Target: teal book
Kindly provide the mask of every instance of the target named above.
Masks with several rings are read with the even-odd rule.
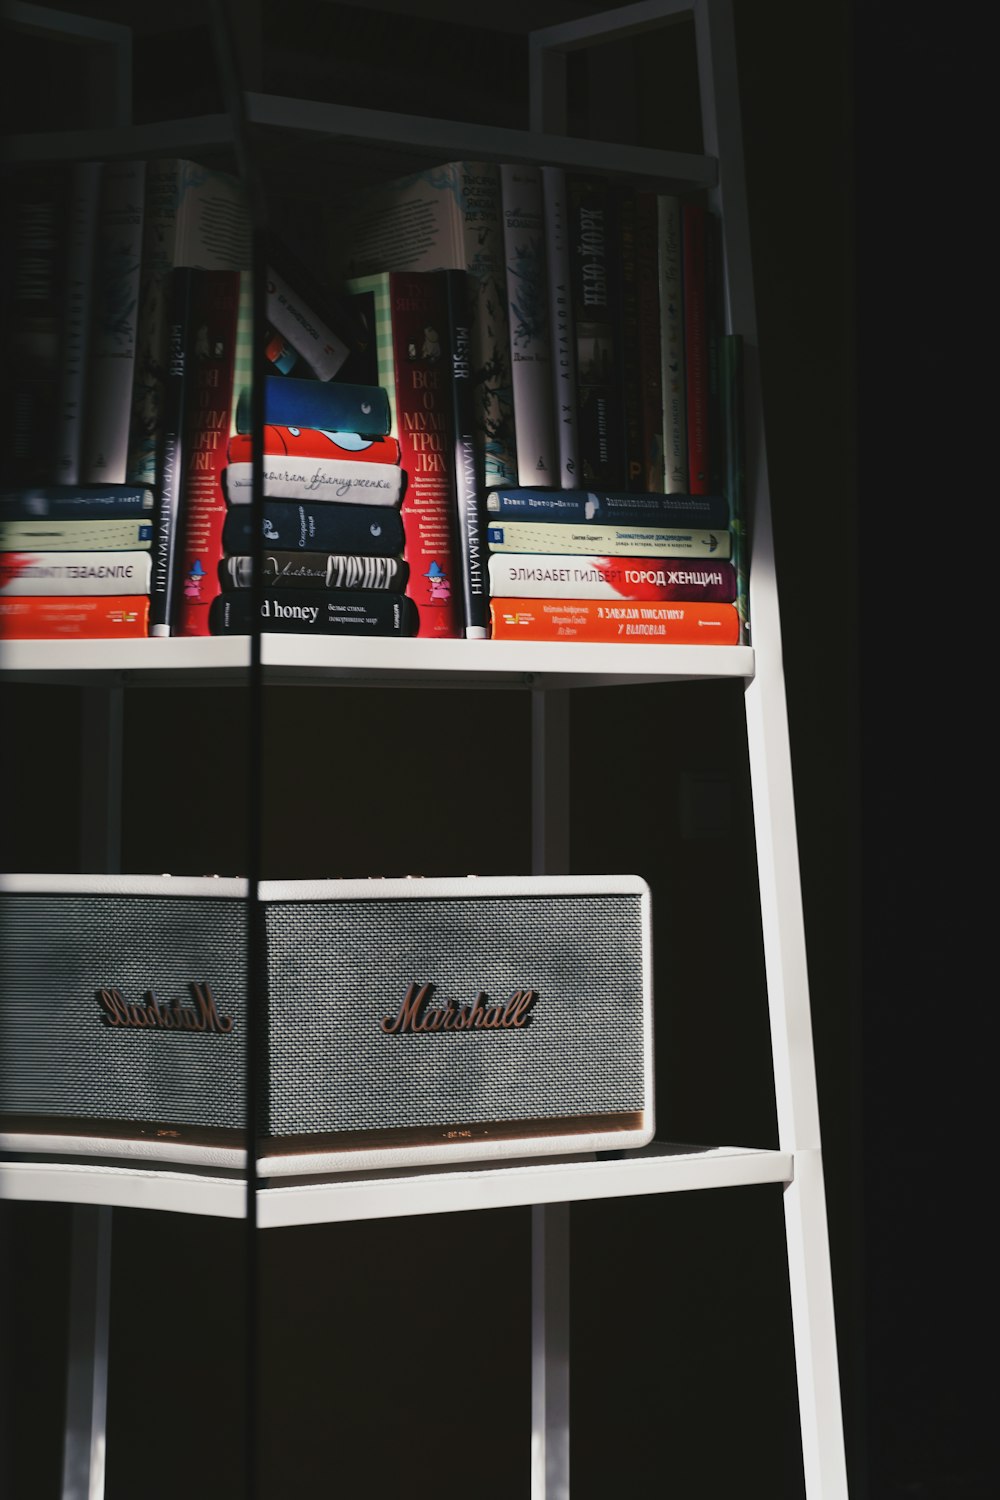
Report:
[[[356,433],[368,437],[384,437],[391,431],[390,406],[386,390],[379,386],[361,385],[275,375],[265,377],[265,424]],[[245,386],[240,392],[236,409],[236,432],[242,434],[250,433],[251,421],[249,389]]]

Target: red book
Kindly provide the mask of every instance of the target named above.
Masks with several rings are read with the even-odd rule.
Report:
[[[407,477],[400,511],[404,529],[404,557],[410,568],[406,592],[417,606],[419,637],[457,637],[463,635],[457,526],[457,491],[455,473],[455,439],[448,340],[449,323],[445,279],[436,271],[394,271],[349,280],[347,286],[363,316],[373,320],[378,358],[378,384],[387,391],[391,416],[391,434],[400,440],[400,462]]]
[[[492,640],[574,640],[590,642],[622,641],[666,644],[733,645],[740,642],[740,624],[735,605],[724,603],[693,603],[653,601],[613,602],[584,599],[529,599],[496,596],[491,600]]]
[[[187,353],[179,557],[180,589],[174,635],[190,637],[209,635],[209,605],[221,589],[217,567],[223,555],[222,530],[227,508],[220,477],[226,465],[234,395],[234,372],[240,291],[240,272],[197,270],[192,287]]]
[[[346,458],[357,461],[368,461],[398,464],[400,460],[399,441],[394,437],[366,438],[356,434],[301,427],[266,425],[264,431],[264,456],[286,455],[313,458]],[[230,463],[250,462],[252,458],[252,440],[250,434],[235,434],[230,438],[228,455]]]
[[[706,285],[706,207],[700,203],[686,199],[682,204],[682,267],[685,368],[686,375],[689,494],[709,494],[710,451],[709,416],[709,388]]]
[[[118,596],[40,595],[36,596],[6,596],[0,599],[0,638],[10,640],[78,638],[82,639],[143,638],[148,634],[149,597],[138,595]]]

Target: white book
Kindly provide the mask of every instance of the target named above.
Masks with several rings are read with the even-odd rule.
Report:
[[[558,457],[558,483],[561,488],[572,489],[579,485],[579,452],[577,418],[576,354],[569,261],[568,212],[565,171],[562,167],[542,166],[542,177],[552,355],[554,418]]]
[[[689,488],[688,467],[682,271],[682,246],[680,204],[676,196],[661,193],[658,197],[658,248],[661,328],[661,371],[663,408],[664,488],[667,493],[687,493]]]
[[[306,458],[279,455],[265,457],[262,462],[263,495],[268,498],[399,507],[403,494],[403,471],[398,465],[369,461]],[[222,478],[227,502],[232,505],[249,504],[252,498],[252,466],[249,462],[229,463],[223,471]]]
[[[533,521],[499,521],[491,518],[486,529],[489,552],[579,554],[611,557],[616,556],[703,557],[730,558],[732,538],[726,529],[679,529],[670,527]]]
[[[267,270],[267,316],[270,323],[306,362],[318,378],[325,381],[333,378],[344,364],[350,352],[348,346],[293,289],[279,273],[269,266]]]
[[[81,480],[86,483],[126,481],[133,377],[136,357],[144,201],[145,162],[141,161],[106,162],[103,166],[95,254],[94,294],[90,331],[84,439],[81,462]]]
[[[521,486],[558,486],[559,463],[554,430],[554,399],[541,167],[502,164],[500,169],[511,361],[512,387],[518,478]]]
[[[146,595],[150,591],[151,559],[149,550],[127,550],[123,551],[23,552],[0,552],[0,597],[32,595]]]

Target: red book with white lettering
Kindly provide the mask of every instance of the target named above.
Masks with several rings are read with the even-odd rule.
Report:
[[[491,596],[644,600],[707,600],[715,602],[733,602],[736,598],[736,576],[732,564],[726,560],[647,556],[595,556],[548,553],[492,553],[488,565]]]
[[[346,287],[356,301],[360,314],[373,325],[378,364],[378,383],[387,393],[391,416],[390,434],[400,441],[400,464],[407,477],[400,511],[405,537],[403,557],[410,567],[406,593],[416,603],[419,637],[457,637],[462,635],[455,465],[455,436],[448,351],[448,311],[444,279],[434,271],[395,271],[350,279]]]
[[[649,601],[608,601],[573,599],[496,597],[491,600],[491,639],[498,640],[620,642],[698,645],[737,645],[740,640],[740,621],[735,605],[727,603]]]
[[[223,556],[222,531],[227,509],[221,478],[226,463],[233,408],[238,318],[240,306],[241,272],[198,270],[193,273],[187,355],[178,562],[179,588],[173,634],[186,637],[209,635],[209,605],[221,589],[217,567]]]

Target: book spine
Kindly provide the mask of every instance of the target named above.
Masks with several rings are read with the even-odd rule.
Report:
[[[0,452],[5,484],[47,483],[57,479],[53,435],[58,396],[60,344],[61,224],[66,208],[66,182],[62,167],[41,166],[17,172],[10,184],[4,235],[0,238],[4,267],[2,280],[5,339],[4,387],[0,408]]]
[[[464,633],[467,639],[485,639],[488,635],[488,594],[484,564],[485,511],[483,507],[477,459],[473,405],[470,303],[470,279],[466,271],[444,270],[440,274],[444,281],[447,313],[448,356],[450,363],[450,387],[454,433],[455,529],[462,584],[462,614]]]
[[[165,637],[171,634],[176,614],[178,555],[178,543],[182,522],[183,481],[185,469],[184,436],[193,282],[197,273],[189,268],[176,268],[170,275],[170,303],[167,324],[167,340],[162,398],[162,427],[157,458],[157,508],[152,559],[150,634],[154,637]]]
[[[350,352],[349,347],[329,325],[317,310],[306,301],[273,266],[267,267],[267,314],[270,325],[294,348],[320,381],[330,381],[343,366]]]
[[[128,455],[132,386],[136,357],[144,196],[145,163],[141,161],[105,162],[102,173],[95,256],[95,281],[88,367],[84,441],[80,473],[85,482],[124,482],[128,476]]]
[[[470,302],[474,403],[480,485],[516,483],[517,463],[500,171],[495,162],[465,161],[453,164],[453,175],[457,178],[464,267],[472,279]],[[455,212],[453,200],[448,199],[451,212]]]
[[[265,457],[262,462],[263,496],[273,499],[306,499],[314,502],[398,506],[403,496],[403,472],[399,465],[345,460],[286,457],[272,458]],[[222,471],[223,487],[228,504],[250,504],[252,497],[252,463],[230,463]]]
[[[392,557],[402,553],[404,545],[403,523],[399,511],[380,507],[315,504],[264,500],[262,504],[262,538],[266,546],[291,551],[352,554]],[[223,523],[222,542],[224,554],[250,554],[254,540],[252,511],[250,507],[239,507],[227,512]]]
[[[554,432],[552,356],[541,170],[536,166],[500,165],[513,404],[519,483],[527,485],[557,485],[559,469]]]
[[[262,575],[265,588],[296,587],[333,589],[375,589],[403,592],[408,575],[408,567],[400,558],[311,552],[265,550],[262,559]],[[252,587],[253,559],[246,554],[225,557],[220,564],[220,580],[225,591]]]
[[[615,557],[628,555],[670,557],[728,558],[730,554],[730,535],[725,529],[679,529],[602,524],[598,525],[514,521],[490,524],[487,529],[487,545],[490,552],[586,554]]]
[[[567,179],[570,207],[570,252],[573,292],[573,319],[576,339],[580,484],[619,489],[626,488],[621,376],[621,334],[615,282],[617,278],[615,215],[609,180],[597,176],[569,173]]]
[[[643,426],[643,397],[640,353],[638,243],[638,215],[636,191],[627,184],[617,188],[613,196],[616,214],[617,256],[613,258],[618,270],[617,282],[618,332],[620,340],[620,379],[624,458],[624,488],[641,492],[646,490],[646,459]]]
[[[148,594],[150,583],[150,556],[147,550],[109,551],[45,552],[11,551],[0,553],[0,593],[7,595],[116,595]]]
[[[742,335],[728,333],[720,339],[720,392],[722,413],[724,486],[730,509],[730,523],[731,553],[736,576],[736,605],[741,627],[741,641],[749,642],[749,536],[746,496],[744,401],[744,349]]]
[[[676,527],[726,528],[729,518],[728,504],[724,496],[691,496],[679,493],[673,494],[643,495],[625,491],[548,491],[523,487],[491,491],[487,497],[488,518],[615,523],[620,525],[653,524]]]
[[[688,492],[694,494],[708,493],[709,484],[708,354],[706,320],[706,209],[699,201],[685,200],[681,206],[682,248],[682,282],[683,286],[688,458]]]
[[[171,272],[176,256],[180,164],[176,158],[151,159],[146,163],[136,348],[132,387],[126,478],[134,483],[156,484],[171,333]],[[155,619],[155,604],[150,612]]]
[[[143,520],[79,520],[61,521],[39,520],[4,520],[0,512],[0,551],[52,552],[69,551],[110,551],[150,549],[154,529],[150,518]]]
[[[572,310],[568,224],[569,211],[565,170],[559,167],[542,166],[542,176],[554,387],[553,395],[558,459],[557,482],[561,488],[572,489],[579,483],[579,445],[577,427],[576,349]]]
[[[378,386],[362,386],[333,381],[322,381],[267,375],[265,393],[265,422],[272,425],[315,428],[334,431],[348,431],[371,437],[384,437],[390,432],[388,403],[384,389]],[[249,395],[245,388],[240,392],[237,404],[236,431],[243,434],[250,432],[250,412]]]
[[[80,162],[73,166],[68,219],[63,320],[64,336],[56,432],[56,470],[60,483],[77,484],[80,480],[87,364],[90,304],[102,167],[100,162]]]
[[[442,339],[446,337],[448,314],[444,283],[438,272],[399,272],[348,283],[348,289],[362,295],[374,290],[374,312],[380,385],[388,398],[392,435],[398,437],[406,480],[401,514],[405,540],[403,555],[409,566],[408,594],[417,606],[420,636],[460,636],[460,605],[454,594],[458,573],[455,472],[453,460],[454,430],[451,405],[450,369]]]
[[[734,605],[697,602],[651,602],[611,604],[587,599],[564,600],[548,599],[529,600],[498,596],[491,601],[492,637],[505,640],[578,640],[590,642],[624,641],[669,644],[714,645],[739,645],[739,620]]]
[[[398,441],[395,437],[365,438],[358,434],[317,429],[267,425],[263,434],[264,457],[288,455],[299,458],[349,459],[355,462],[366,462],[400,464],[400,450]],[[236,433],[229,441],[228,458],[230,463],[252,462],[252,437],[248,434]]]
[[[491,595],[514,597],[592,598],[638,600],[708,600],[714,602],[734,602],[736,595],[735,574],[730,562],[636,556],[632,557],[560,554],[495,554],[490,556],[488,565]]]
[[[669,493],[688,493],[687,421],[684,352],[684,316],[682,271],[680,200],[674,195],[661,194],[657,196],[658,218],[658,255],[661,325],[661,375],[663,411],[664,489]]]
[[[651,191],[639,191],[636,202],[637,288],[639,328],[639,363],[644,464],[644,489],[648,492],[664,491],[663,402],[661,351],[661,320],[658,261],[658,210],[656,194]]]
[[[185,390],[185,411],[182,436],[181,523],[178,532],[177,554],[180,593],[171,632],[184,637],[209,635],[208,608],[219,587],[217,565],[223,554],[222,532],[226,509],[221,481],[230,431],[240,279],[238,271],[196,271],[192,285]]]
[[[0,515],[5,519],[76,519],[80,520],[149,518],[153,510],[153,494],[149,488],[129,485],[103,485],[99,486],[43,486],[4,491],[0,496]]]
[[[710,493],[724,493],[724,447],[720,358],[721,342],[724,332],[724,297],[723,252],[721,222],[717,214],[706,209],[705,220],[705,299],[707,414],[708,438],[708,464],[707,487]]]
[[[129,595],[89,596],[61,596],[12,597],[0,596],[0,639],[55,639],[74,638],[101,639],[146,638],[149,602],[147,597]]]
[[[376,590],[308,591],[290,588],[264,590],[258,617],[262,631],[311,634],[380,637],[404,637],[415,634],[417,621],[415,605],[406,595]],[[252,594],[235,591],[221,594],[214,600],[210,611],[213,634],[249,634],[255,614]]]

